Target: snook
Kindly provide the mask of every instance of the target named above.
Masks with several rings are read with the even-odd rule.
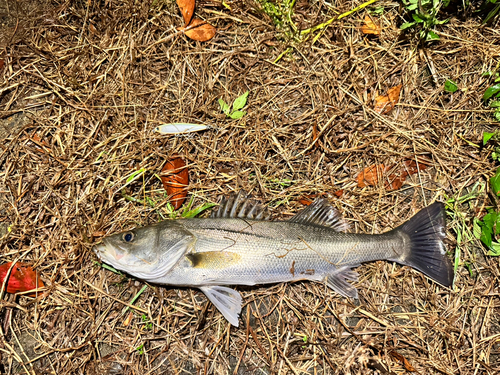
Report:
[[[94,249],[100,259],[118,269],[151,283],[195,287],[201,289],[231,324],[237,326],[242,302],[240,293],[222,285],[251,285],[301,280],[326,281],[328,286],[343,296],[357,298],[357,289],[346,280],[357,281],[357,273],[351,270],[364,262],[386,260],[413,267],[444,286],[451,286],[453,281],[453,266],[445,254],[443,240],[445,236],[445,222],[443,204],[435,203],[423,209],[407,222],[388,232],[376,235],[342,233],[346,226],[334,208],[325,200],[319,199],[288,221],[269,221],[266,209],[240,194],[223,201],[217,212],[208,219],[167,220],[157,224],[109,236]]]

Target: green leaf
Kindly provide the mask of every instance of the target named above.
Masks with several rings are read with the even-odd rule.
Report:
[[[247,91],[236,99],[235,100],[233,104],[233,111],[237,111],[241,109],[246,105],[248,96],[249,95],[249,91]]]
[[[500,256],[500,243],[496,242],[492,242],[490,249],[490,250],[487,254],[487,255],[494,256]]]
[[[500,167],[499,167],[496,172],[495,174],[490,180],[491,187],[495,195],[500,196]]]
[[[413,12],[412,17],[414,20],[415,21],[418,23],[420,23],[424,22],[424,18],[422,18],[418,15],[415,12],[414,14]]]
[[[478,222],[478,223],[481,227],[481,233],[480,240],[489,248],[491,248],[492,239],[493,231],[493,226],[496,218],[497,217],[493,218],[491,212],[483,217],[483,222]]]
[[[473,233],[475,238],[480,239],[482,230],[480,223],[481,223],[479,219],[476,217],[474,217],[473,222]]]
[[[248,112],[242,111],[235,111],[230,114],[229,115],[230,118],[235,119],[239,119],[243,117]]]
[[[458,86],[457,85],[454,81],[447,79],[444,86],[444,90],[448,92],[453,93],[457,91],[458,90]]]
[[[483,100],[485,100],[485,101],[489,99],[494,95],[500,92],[500,84],[495,84],[487,89],[484,94],[483,96]]]
[[[184,213],[181,216],[184,218],[191,218],[195,217],[204,211],[216,205],[215,203],[205,203],[205,204],[197,208]]]
[[[495,133],[484,132],[483,135],[483,145],[487,145],[485,144],[493,137]]]
[[[490,107],[495,108],[499,108],[500,106],[500,101],[496,100],[494,100],[490,102],[489,105]]]
[[[134,180],[142,175],[146,170],[145,168],[141,168],[141,169],[130,174],[126,181],[126,184],[128,184]]]
[[[493,114],[496,120],[500,122],[500,110],[499,112],[498,110],[493,113]]]
[[[426,40],[430,41],[431,40],[438,40],[440,39],[439,35],[434,32],[431,30],[429,30],[427,35]]]
[[[118,271],[114,268],[113,267],[108,265],[104,263],[101,264],[102,268],[106,269],[119,275],[122,275],[122,273]]]
[[[230,108],[230,106],[222,99],[218,99],[219,104],[221,109],[225,114],[229,114]]]
[[[415,22],[406,22],[408,23],[403,23],[400,27],[401,30],[405,30],[412,27],[417,23]]]
[[[489,71],[482,73],[482,75],[480,76],[485,77],[489,77],[494,74],[490,71]]]

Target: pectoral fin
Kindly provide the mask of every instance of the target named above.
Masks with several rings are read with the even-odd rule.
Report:
[[[242,308],[242,299],[240,294],[236,291],[230,288],[219,286],[207,286],[205,287],[200,287],[207,297],[217,308],[230,323],[234,326],[238,327],[239,323],[238,318]]]
[[[332,289],[343,296],[351,298],[358,298],[358,292],[356,288],[346,281],[348,280],[353,281],[358,281],[358,272],[352,271],[351,267],[356,267],[359,265],[352,265],[350,266],[342,267],[338,269],[331,274],[327,278],[327,285]]]

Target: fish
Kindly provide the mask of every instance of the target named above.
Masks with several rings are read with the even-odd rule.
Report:
[[[425,207],[406,222],[393,229],[381,234],[359,234],[346,232],[348,225],[335,208],[324,198],[319,198],[289,220],[271,221],[268,209],[259,202],[241,193],[222,199],[217,211],[213,212],[209,218],[198,218],[167,220],[148,226],[141,227],[105,237],[94,249],[100,260],[139,279],[155,284],[199,288],[229,322],[237,328],[242,306],[242,298],[239,292],[228,286],[269,284],[305,280],[323,283],[342,296],[354,299],[358,299],[358,291],[352,283],[358,281],[358,273],[352,270],[366,262],[385,260],[412,267],[446,288],[452,286],[454,277],[453,265],[447,255],[444,240],[446,233],[444,204],[437,202]]]

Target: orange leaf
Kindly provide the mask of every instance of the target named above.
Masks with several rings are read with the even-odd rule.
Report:
[[[380,178],[382,178],[383,174],[387,169],[384,164],[380,164],[365,168],[358,176],[357,179],[358,183],[358,187],[362,188],[371,185],[377,185]]]
[[[12,269],[6,283],[5,291],[9,293],[17,293],[29,291],[39,288],[43,288],[44,285],[41,279],[31,267],[17,262]],[[3,283],[13,262],[9,262],[0,266],[0,288]],[[32,293],[28,296],[36,297],[36,293]]]
[[[188,170],[184,161],[178,154],[174,154],[170,160],[163,166],[162,172],[167,175],[161,177],[162,183],[168,194],[170,202],[173,204],[175,210],[179,209],[183,203],[187,195],[187,189],[189,181],[189,175]]]
[[[374,23],[372,19],[369,15],[365,15],[363,27],[362,25],[361,29],[362,33],[366,34],[379,35],[380,35],[381,31],[380,30],[380,26]]]
[[[216,32],[216,28],[202,20],[197,18],[193,18],[190,24],[186,27],[178,28],[179,31],[181,31],[190,38],[194,40],[202,42],[207,41],[213,38]]]
[[[416,372],[416,370],[404,356],[397,352],[393,350],[392,349],[389,353],[391,356],[403,364],[406,370],[410,372]]]
[[[341,198],[344,192],[344,191],[342,188],[341,190],[335,191],[333,194],[338,197]]]
[[[177,0],[177,5],[178,5],[180,9],[185,22],[185,25],[188,25],[190,22],[194,13],[195,4],[195,0]]]
[[[399,176],[392,174],[388,177],[388,179],[385,183],[385,188],[390,191],[391,190],[396,190],[401,188],[406,179],[406,174],[403,174]]]
[[[404,174],[405,172],[408,176],[413,174],[418,173],[419,169],[421,171],[427,168],[427,165],[423,163],[425,162],[423,161],[418,161],[418,162],[414,159],[407,159],[404,163],[405,167]]]
[[[130,312],[126,319],[124,320],[123,324],[126,328],[129,325],[133,317],[133,312]]]
[[[381,114],[386,114],[390,112],[395,106],[395,105],[399,100],[400,92],[403,85],[398,85],[388,90],[387,95],[380,95],[375,98],[375,103],[374,110]]]

